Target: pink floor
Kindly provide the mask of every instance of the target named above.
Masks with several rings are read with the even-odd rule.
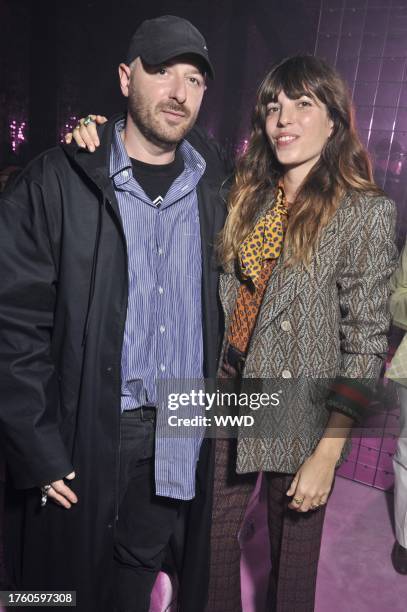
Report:
[[[392,522],[392,510],[393,496],[373,488],[338,477],[327,511],[319,569],[315,612],[407,612],[407,576],[398,575],[391,566],[390,554],[394,541]],[[265,506],[261,503],[253,504],[241,534],[243,554],[241,570],[243,590],[242,598],[244,612],[263,612],[268,568],[267,531],[265,523]]]

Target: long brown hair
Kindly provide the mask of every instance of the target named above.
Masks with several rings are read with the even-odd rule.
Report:
[[[238,162],[234,181],[229,196],[229,214],[218,244],[218,251],[221,262],[225,265],[235,260],[240,245],[252,230],[256,213],[267,197],[271,201],[271,188],[284,175],[284,169],[279,163],[268,140],[265,129],[268,103],[276,101],[281,90],[291,99],[299,99],[303,94],[316,98],[326,105],[328,114],[334,125],[332,132],[323,149],[320,158],[310,171],[300,187],[295,199],[290,208],[289,223],[285,240],[285,247],[289,253],[286,263],[291,265],[301,261],[308,264],[315,249],[322,229],[331,220],[343,195],[348,191],[365,192],[376,194],[383,193],[373,182],[371,165],[368,155],[360,140],[355,127],[353,108],[347,86],[337,72],[321,59],[311,56],[295,56],[283,60],[268,73],[260,86],[252,116],[252,130],[246,151]]]

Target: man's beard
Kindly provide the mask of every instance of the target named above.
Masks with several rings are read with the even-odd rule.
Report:
[[[134,89],[130,94],[128,100],[128,111],[134,123],[142,134],[147,140],[155,145],[166,148],[171,148],[179,143],[190,130],[195,122],[196,116],[191,116],[191,112],[186,108],[179,104],[174,100],[165,103],[161,103],[153,109]],[[182,113],[185,115],[185,122],[179,125],[167,126],[156,118],[155,113],[159,113],[165,110]]]

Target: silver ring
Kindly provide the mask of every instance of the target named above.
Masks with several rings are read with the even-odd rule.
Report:
[[[91,118],[89,114],[84,120],[83,123],[84,126],[88,126],[91,123],[95,123],[94,119]]]
[[[41,494],[41,507],[44,507],[47,503],[48,497],[48,493],[51,488],[51,485],[48,484],[41,487],[40,486]]]

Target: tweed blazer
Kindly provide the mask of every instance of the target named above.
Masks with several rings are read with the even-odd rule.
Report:
[[[385,197],[348,193],[342,200],[332,220],[324,229],[310,266],[284,267],[284,252],[280,258],[270,278],[251,339],[244,369],[242,384],[250,383],[250,389],[280,393],[281,401],[278,407],[267,407],[255,413],[256,428],[240,428],[238,436],[237,472],[244,473],[263,470],[294,474],[315,449],[323,433],[330,415],[326,402],[329,391],[329,382],[339,376],[364,379],[377,379],[387,350],[387,332],[390,324],[389,301],[389,280],[397,262],[397,252],[394,241],[395,225],[395,204]],[[233,271],[221,273],[220,294],[227,328],[236,301],[239,280]],[[259,211],[259,216],[268,208],[269,203]]]

